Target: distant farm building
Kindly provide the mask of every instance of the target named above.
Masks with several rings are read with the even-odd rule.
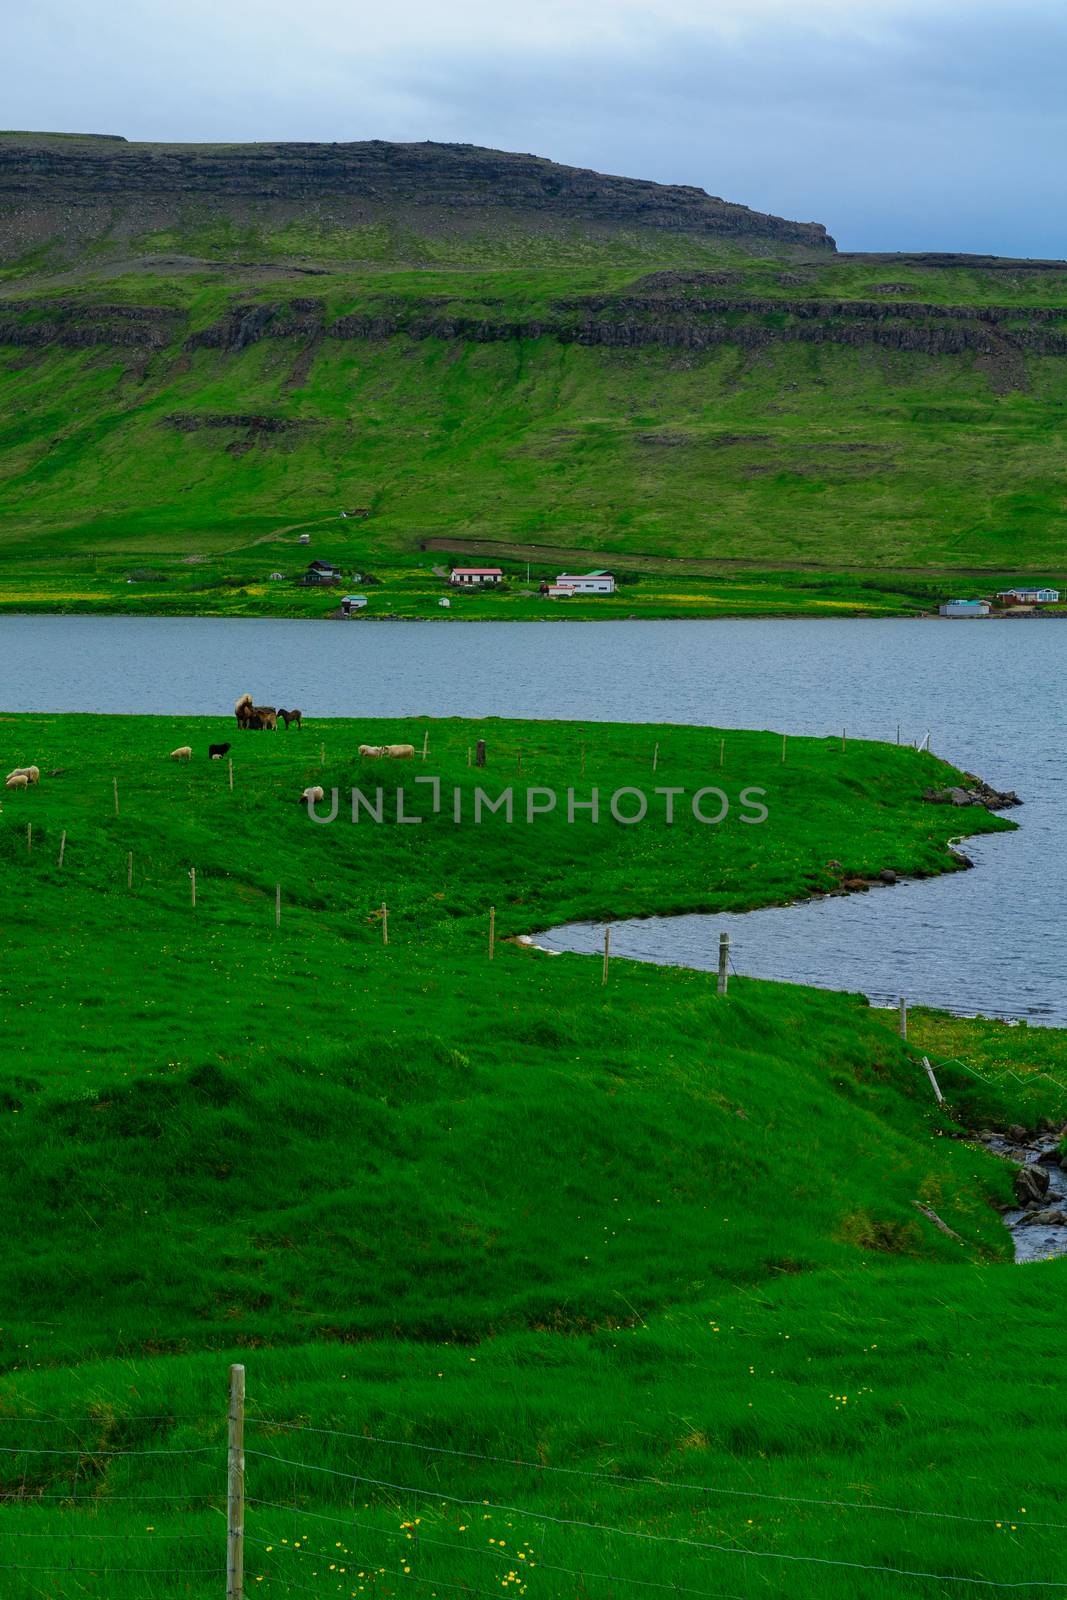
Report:
[[[360,595],[350,595],[342,598],[340,602],[340,609],[343,616],[349,616],[367,606],[367,597]]]
[[[269,576],[271,581],[279,581],[283,580],[285,575],[279,571],[274,571]]]
[[[939,608],[939,615],[946,617],[988,617],[991,608],[989,602],[977,599],[954,599],[942,604]]]
[[[610,571],[598,570],[584,575],[566,574],[558,574],[555,584],[548,587],[549,597],[560,598],[577,595],[598,595],[615,593],[615,578]]]
[[[320,560],[316,560],[310,564],[306,572],[298,581],[302,585],[306,586],[321,585],[330,585],[341,581],[342,577],[341,569],[334,564]]]
[[[458,567],[451,570],[449,582],[455,587],[474,587],[500,584],[503,580],[503,570],[498,567]]]
[[[1060,601],[1060,591],[1049,587],[1018,587],[998,592],[997,598],[1002,604],[1017,605],[1054,604]]]
[[[310,544],[311,535],[306,533],[300,535],[297,542],[302,545],[306,545]]]

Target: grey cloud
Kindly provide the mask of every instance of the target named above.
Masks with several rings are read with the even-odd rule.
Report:
[[[574,164],[699,186],[761,209],[826,224],[845,248],[957,249],[1027,255],[1066,254],[1063,75],[1067,57],[1067,15],[1057,3],[945,3],[921,9],[899,0],[868,4],[863,26],[851,10],[799,5],[754,9],[719,1],[736,25],[720,30],[678,4],[679,22],[664,22],[659,0],[598,18],[599,32],[567,30],[550,6],[532,44],[517,26],[468,17],[462,4],[447,16],[409,5],[393,32],[378,9],[372,34],[362,26],[371,13],[335,0],[314,0],[305,20],[287,7],[234,0],[151,13],[130,0],[102,0],[90,16],[65,0],[20,9],[9,32],[4,79],[5,120],[16,126],[74,127],[159,139],[351,138],[446,139],[531,151]]]

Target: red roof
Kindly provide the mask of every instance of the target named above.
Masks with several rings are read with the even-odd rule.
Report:
[[[496,567],[458,567],[451,570],[454,575],[458,574],[479,575],[503,575],[503,569]]]

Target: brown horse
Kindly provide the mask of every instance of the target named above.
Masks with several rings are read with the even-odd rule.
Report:
[[[298,728],[298,731],[302,731],[302,713],[299,709],[287,710],[279,708],[278,715],[284,722],[287,731],[291,723],[295,722]]]
[[[252,703],[252,697],[246,694],[235,704],[235,715],[239,727],[244,729],[261,730],[276,730],[278,714],[274,707],[256,706]]]

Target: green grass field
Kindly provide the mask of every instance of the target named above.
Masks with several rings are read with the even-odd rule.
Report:
[[[281,1596],[522,1594],[592,1600],[644,1594],[929,1597],[1056,1580],[1060,1491],[1057,1452],[1034,1450],[1063,1420],[1061,1262],[1017,1269],[995,1205],[1009,1200],[1011,1169],[961,1135],[976,1126],[1067,1115],[1065,1096],[1038,1071],[1023,1086],[973,1077],[951,1064],[974,1045],[976,1064],[996,1070],[978,1023],[933,1048],[948,1107],[937,1108],[916,1057],[860,998],[735,978],[723,999],[705,974],[624,962],[542,954],[512,937],[564,919],[780,902],[891,866],[904,873],[948,871],[960,817],[919,798],[951,771],[931,756],[887,745],[791,739],[718,730],[499,722],[310,722],[302,734],[238,734],[222,719],[16,716],[0,719],[4,767],[37,763],[40,788],[3,795],[0,1142],[8,1246],[0,1260],[0,1568],[5,1595],[126,1599],[224,1593],[225,1394],[229,1360],[248,1367],[248,1591]],[[613,791],[653,782],[688,789],[721,784],[733,805],[723,824],[610,821],[453,822],[452,791],[472,818],[475,786]],[[421,825],[310,824],[296,798],[307,784],[405,795]],[[361,763],[357,744],[427,735],[427,763]],[[744,786],[766,790],[767,823],[746,825],[736,801]],[[1016,1067],[1024,1074],[1053,1060],[1036,1047],[1033,1029]],[[233,742],[234,788],[206,746]],[[428,775],[441,776],[447,808],[433,814]],[[477,737],[489,746],[484,773],[466,764]],[[188,766],[167,759],[184,742],[196,753]],[[488,960],[488,907],[499,938]]]

